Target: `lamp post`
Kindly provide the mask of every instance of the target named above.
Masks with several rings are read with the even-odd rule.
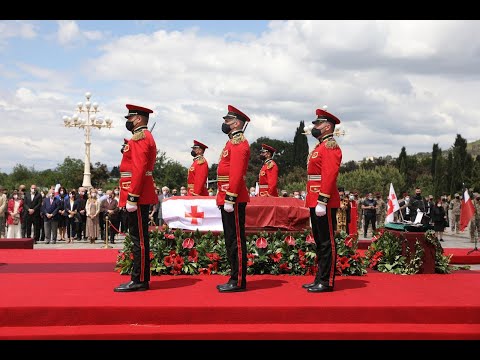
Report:
[[[63,119],[65,127],[72,127],[83,128],[85,131],[85,155],[84,174],[82,186],[88,189],[92,187],[91,183],[90,160],[90,148],[91,144],[90,135],[90,131],[91,127],[100,129],[103,128],[112,128],[112,120],[108,118],[105,119],[105,124],[103,118],[97,118],[95,114],[99,112],[98,107],[98,103],[91,103],[90,100],[92,94],[86,91],[85,96],[87,100],[85,103],[79,102],[76,109],[77,113],[71,117],[67,116],[63,116]],[[86,120],[80,117],[82,113],[86,113]]]

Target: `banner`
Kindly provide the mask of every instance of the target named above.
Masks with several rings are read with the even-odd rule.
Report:
[[[212,231],[223,231],[223,227],[221,217],[221,213],[216,203],[216,197],[200,196],[175,196],[165,199],[162,203],[162,215],[163,219],[170,228],[176,228],[189,230]]]

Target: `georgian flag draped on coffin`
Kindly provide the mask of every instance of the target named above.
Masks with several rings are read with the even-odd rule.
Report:
[[[176,228],[190,230],[200,230],[223,231],[221,216],[221,212],[216,204],[216,198],[209,196],[176,196],[165,199],[162,203],[162,215],[163,219],[170,228]]]
[[[469,195],[468,190],[469,189],[465,189],[463,198],[461,204],[460,225],[460,231],[464,231],[475,214],[475,208]]]

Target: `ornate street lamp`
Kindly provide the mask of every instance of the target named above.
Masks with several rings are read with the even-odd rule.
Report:
[[[108,118],[103,119],[96,117],[96,113],[99,112],[98,107],[98,103],[91,103],[90,100],[92,94],[86,91],[85,96],[87,100],[84,105],[81,101],[77,105],[76,114],[71,117],[67,116],[63,116],[63,119],[65,127],[72,127],[83,128],[85,131],[85,155],[84,174],[82,186],[88,189],[92,187],[91,183],[90,160],[90,147],[91,143],[90,136],[90,130],[92,127],[100,129],[103,128],[112,128],[112,120]],[[82,113],[86,113],[86,120],[80,117]]]

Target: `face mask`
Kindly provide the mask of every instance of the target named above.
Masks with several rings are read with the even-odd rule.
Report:
[[[60,191],[60,195],[64,195],[64,191]]]
[[[442,204],[440,203],[437,204],[438,207],[442,207]]]
[[[255,192],[250,192],[250,196],[255,196]]]
[[[209,196],[213,196],[213,192],[209,192],[209,194],[208,192]],[[479,198],[479,200],[480,200],[480,199]]]
[[[120,193],[118,192],[120,191],[116,190],[113,192],[117,195]]]
[[[353,201],[354,200],[354,196],[352,195],[350,195],[349,198],[349,200]]]
[[[295,195],[294,198],[300,199],[300,195]]]
[[[373,197],[368,197],[369,200],[373,200]]]
[[[91,195],[94,199],[97,195],[96,193],[92,193]]]
[[[134,125],[133,121],[127,121],[125,125],[128,131],[132,132],[134,128],[135,125]]]
[[[408,197],[406,197],[405,200],[407,202],[409,202],[410,198]]]
[[[193,149],[191,152],[191,156],[194,157],[197,155],[195,151]]]
[[[318,138],[321,134],[321,130],[316,128],[314,128],[311,130],[311,134],[314,138]]]
[[[421,193],[416,193],[417,198],[419,196],[421,196]]]
[[[35,193],[35,189],[31,189],[31,192],[32,194]]]
[[[167,194],[167,191],[164,191],[162,192],[164,196]]]
[[[18,198],[18,195],[14,194],[16,195],[13,195],[13,198],[16,199]]]
[[[221,128],[222,132],[228,135],[229,134],[231,130],[230,125],[226,124],[227,123],[222,123],[222,127]]]
[[[98,191],[98,194],[101,195],[104,193],[102,191]]]

